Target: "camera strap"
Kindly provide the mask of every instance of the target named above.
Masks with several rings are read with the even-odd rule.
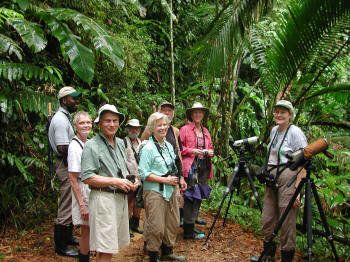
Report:
[[[280,151],[284,142],[288,132],[290,128],[293,124],[289,124],[288,128],[287,128],[285,133],[282,139],[281,143],[277,152],[277,167],[276,165],[277,170],[276,175],[274,181],[275,184],[280,174],[279,170],[280,164]],[[271,153],[271,149],[274,142],[277,138],[278,133],[278,129],[277,129],[272,141],[269,148],[268,155],[266,162],[266,168],[268,165],[268,161]]]
[[[136,151],[130,138],[126,137],[124,137],[124,143],[126,148],[128,148],[129,143],[130,145],[130,146],[133,152],[135,160],[137,163],[138,165],[139,163],[139,155]],[[139,140],[140,139],[136,138],[137,143],[139,146]]]
[[[122,170],[119,163],[118,162],[116,158],[117,158],[116,153],[112,151],[110,146],[108,144],[105,138],[100,134],[99,135],[101,139],[104,143],[105,144],[110,155],[114,161],[119,170],[118,174],[117,175],[121,178],[125,178],[122,174]],[[117,147],[122,157],[122,155],[123,155],[121,150],[120,149],[118,144],[116,140],[115,142],[115,147]],[[125,165],[129,173],[130,173],[128,169],[127,165]]]
[[[173,170],[172,169],[168,164],[165,159],[162,153],[162,151],[161,147],[157,141],[152,134],[152,138],[155,145],[158,151],[165,163],[167,168],[168,168],[169,171]],[[164,143],[166,147],[170,157],[172,161],[171,165],[174,166],[175,166],[175,162],[171,155],[168,147],[166,143],[164,141]]]

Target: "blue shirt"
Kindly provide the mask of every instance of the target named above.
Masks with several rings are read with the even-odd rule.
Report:
[[[152,190],[161,194],[166,201],[169,201],[172,194],[174,190],[175,186],[164,184],[162,192],[159,189],[159,183],[150,182],[145,179],[151,174],[159,176],[163,176],[173,169],[177,171],[175,163],[175,154],[172,145],[168,142],[166,140],[164,146],[160,146],[163,157],[161,155],[158,150],[152,137],[150,138],[141,150],[140,155],[140,160],[138,169],[139,171],[140,178],[144,181],[143,186],[144,191],[148,190]]]

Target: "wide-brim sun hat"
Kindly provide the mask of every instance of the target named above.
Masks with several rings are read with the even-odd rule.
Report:
[[[142,127],[142,124],[141,126],[138,119],[131,119],[127,121],[126,126],[127,128],[128,126],[135,127]]]
[[[60,99],[67,96],[77,97],[81,95],[82,93],[78,91],[77,91],[72,87],[68,86],[64,86],[66,87],[61,88],[58,93],[57,98]]]
[[[187,109],[186,112],[186,116],[188,120],[192,122],[192,118],[191,115],[194,110],[202,110],[204,112],[204,116],[203,120],[204,122],[207,118],[209,114],[209,109],[205,107],[199,102],[195,102],[192,107]]]
[[[122,125],[125,119],[125,115],[117,110],[117,109],[114,105],[108,104],[106,104],[101,107],[100,108],[98,112],[98,116],[94,121],[94,123],[99,123],[101,115],[104,111],[108,111],[117,114],[119,117],[119,125]]]
[[[287,100],[279,100],[275,105],[274,107],[282,107],[286,109],[291,113],[292,117],[293,120],[294,116],[294,108],[291,102]]]

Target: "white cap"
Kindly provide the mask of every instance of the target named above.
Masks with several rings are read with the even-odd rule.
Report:
[[[106,104],[101,107],[100,108],[98,112],[98,116],[94,121],[95,123],[99,123],[102,112],[107,111],[117,114],[119,117],[119,122],[121,126],[125,119],[125,118],[124,114],[118,111],[116,107],[114,105],[108,104]]]
[[[61,88],[58,93],[57,98],[60,99],[66,96],[68,96],[77,97],[81,95],[81,92],[76,91],[73,87],[67,86],[62,88]]]

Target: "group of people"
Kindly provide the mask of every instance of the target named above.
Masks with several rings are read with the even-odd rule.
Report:
[[[126,118],[114,105],[106,104],[99,108],[97,117],[94,121],[100,132],[92,138],[88,139],[93,124],[91,116],[87,112],[79,111],[71,121],[71,114],[77,111],[81,93],[70,87],[63,87],[58,94],[60,107],[52,119],[49,129],[49,139],[51,147],[56,154],[56,174],[60,182],[60,197],[54,230],[55,252],[64,256],[79,257],[79,261],[89,261],[89,251],[96,251],[96,261],[111,261],[113,254],[118,253],[119,247],[129,244],[133,231],[143,234],[145,249],[151,262],[163,260],[186,261],[185,257],[175,255],[173,252],[179,225],[183,226],[185,239],[199,240],[205,237],[203,232],[195,228],[195,223],[206,225],[206,221],[199,218],[199,211],[202,200],[208,198],[211,190],[207,183],[213,176],[211,159],[214,155],[212,140],[209,131],[203,125],[209,114],[209,109],[197,102],[186,110],[187,123],[180,130],[171,125],[175,110],[173,103],[164,102],[160,105],[158,111],[151,114],[140,138],[142,126],[137,118],[128,120],[125,128],[127,135],[123,140],[115,135]],[[300,176],[292,187],[286,186],[290,178],[297,173],[287,168],[281,173],[278,169],[288,162],[286,154],[305,147],[307,143],[306,137],[299,128],[291,124],[294,114],[293,106],[289,101],[281,100],[274,107],[274,119],[277,125],[271,132],[266,166],[271,167],[271,172],[279,186],[277,191],[267,186],[262,217],[265,249],[274,228],[300,181]],[[282,227],[281,238],[282,262],[288,262],[293,260],[295,250],[296,222],[300,201],[299,196]],[[134,202],[140,190],[143,197],[144,215],[143,231],[140,227],[140,218],[141,210]],[[81,227],[80,242],[72,236],[73,224]],[[269,259],[273,262],[276,248],[269,248]],[[68,245],[79,245],[79,252]]]
[[[99,134],[88,140],[93,124],[91,116],[86,112],[80,111],[75,114],[72,122],[71,114],[77,111],[81,93],[70,87],[63,87],[58,94],[60,107],[52,119],[49,128],[49,139],[51,147],[56,154],[56,174],[60,182],[60,198],[54,232],[55,250],[59,255],[75,257],[79,257],[79,261],[89,261],[90,250],[96,252],[96,261],[111,261],[113,254],[118,253],[119,247],[129,244],[133,231],[143,234],[145,246],[150,261],[170,260],[175,261],[185,261],[186,257],[174,255],[173,251],[179,226],[184,226],[184,239],[204,239],[204,233],[194,227],[195,222],[205,225],[206,221],[200,219],[198,213],[202,199],[209,197],[210,189],[207,185],[207,180],[212,178],[212,168],[210,158],[214,156],[212,141],[209,132],[202,124],[208,116],[209,110],[197,102],[186,111],[188,123],[180,130],[170,124],[174,116],[174,105],[167,102],[160,104],[158,112],[153,112],[147,121],[147,125],[140,138],[141,126],[138,119],[129,119],[126,124],[126,137],[122,139],[116,136],[117,129],[123,124],[125,117],[114,105],[106,104],[99,108],[97,118],[93,121],[99,127]],[[141,188],[143,197],[144,215],[144,231],[140,229],[140,218],[141,210],[134,202]],[[80,242],[72,236],[73,224],[81,228]],[[79,251],[69,247],[69,245],[79,245]]]

